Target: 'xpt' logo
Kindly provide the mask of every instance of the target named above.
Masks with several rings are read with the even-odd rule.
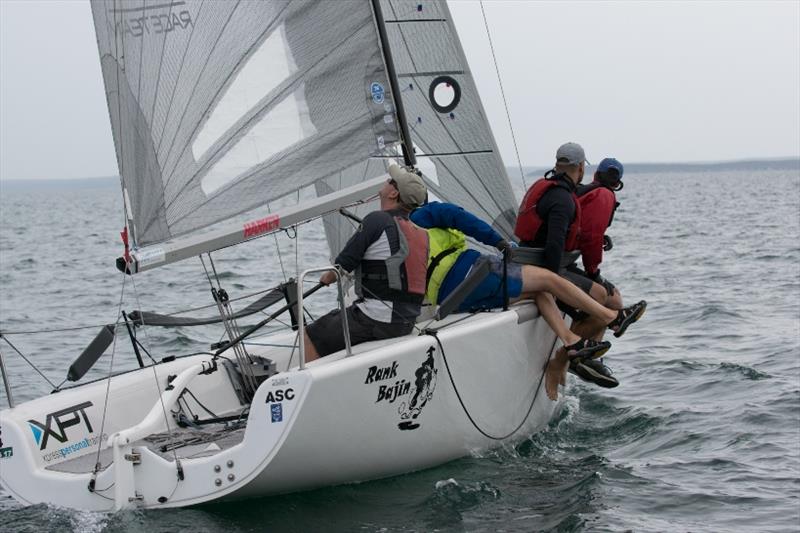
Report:
[[[84,409],[93,406],[92,402],[84,402],[49,414],[47,414],[45,424],[35,420],[29,420],[28,422],[36,443],[40,445],[40,450],[45,450],[48,444],[48,440],[50,436],[54,437],[58,442],[63,443],[67,441],[66,429],[80,424],[82,420],[90,434],[94,430]],[[55,431],[52,427],[54,420],[56,427]]]

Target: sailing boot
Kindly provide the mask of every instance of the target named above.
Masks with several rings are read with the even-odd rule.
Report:
[[[583,380],[605,388],[613,388],[619,385],[619,381],[614,376],[610,368],[603,364],[602,359],[572,359],[569,365],[569,372],[574,374]]]
[[[629,326],[639,320],[644,314],[647,306],[647,302],[643,300],[628,307],[619,310],[616,318],[606,326],[613,331],[615,337],[621,337],[625,332]]]

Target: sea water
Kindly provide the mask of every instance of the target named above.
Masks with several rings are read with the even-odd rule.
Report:
[[[487,451],[428,470],[379,481],[323,489],[305,493],[187,509],[110,514],[79,512],[43,505],[24,508],[0,490],[0,531],[140,531],[144,532],[203,531],[797,531],[800,527],[800,170],[793,165],[777,168],[662,170],[644,173],[627,172],[619,210],[610,231],[616,247],[605,255],[601,272],[620,287],[626,302],[648,299],[647,315],[614,344],[605,360],[622,384],[617,389],[601,389],[571,376],[549,428],[516,444]],[[114,258],[122,252],[120,194],[115,182],[105,180],[31,186],[0,184],[0,330],[11,333],[62,330],[6,337],[55,384],[63,381],[67,367],[105,323],[113,322],[120,308],[174,312],[210,304],[209,284],[199,260],[190,260],[127,279],[114,269]],[[301,226],[297,236],[282,234],[214,254],[214,266],[232,298],[266,288],[326,260],[324,236],[319,225]],[[176,333],[150,328],[145,339],[156,354],[205,350],[220,337],[218,328],[182,329]],[[52,388],[1,340],[18,403],[48,393]],[[128,346],[114,350],[113,370],[137,366]],[[333,305],[333,288],[308,301],[313,314]],[[88,377],[102,377],[113,367],[108,353]],[[214,308],[187,314],[211,317]]]

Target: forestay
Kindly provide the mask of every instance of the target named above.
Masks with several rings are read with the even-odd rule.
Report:
[[[485,220],[508,239],[512,236],[517,204],[459,40],[446,3],[420,0],[380,0],[403,104],[418,163],[430,189],[438,198],[461,206]],[[347,169],[317,184],[317,192],[322,193],[383,173],[383,167],[372,162]],[[352,222],[336,214],[325,217],[326,229],[333,257],[340,250],[352,230]],[[367,207],[361,207],[360,213],[368,211]]]
[[[193,233],[213,223],[229,219],[367,160],[391,154],[400,137],[371,4],[364,0],[325,2],[310,0],[278,1],[118,1],[91,1],[126,209],[127,223],[134,250]],[[203,252],[203,245],[196,245],[191,253]],[[239,241],[251,236],[243,230]],[[164,256],[158,249],[152,256]]]

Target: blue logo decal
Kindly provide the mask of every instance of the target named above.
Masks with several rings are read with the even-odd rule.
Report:
[[[372,82],[370,89],[372,95],[372,99],[373,103],[380,105],[384,102],[384,88],[381,84],[377,82]]]
[[[282,407],[282,403],[275,403],[270,406],[271,416],[271,423],[280,422],[283,420]]]
[[[29,426],[33,434],[35,440],[37,444],[41,444],[41,439],[43,434],[42,429],[29,423]]]

